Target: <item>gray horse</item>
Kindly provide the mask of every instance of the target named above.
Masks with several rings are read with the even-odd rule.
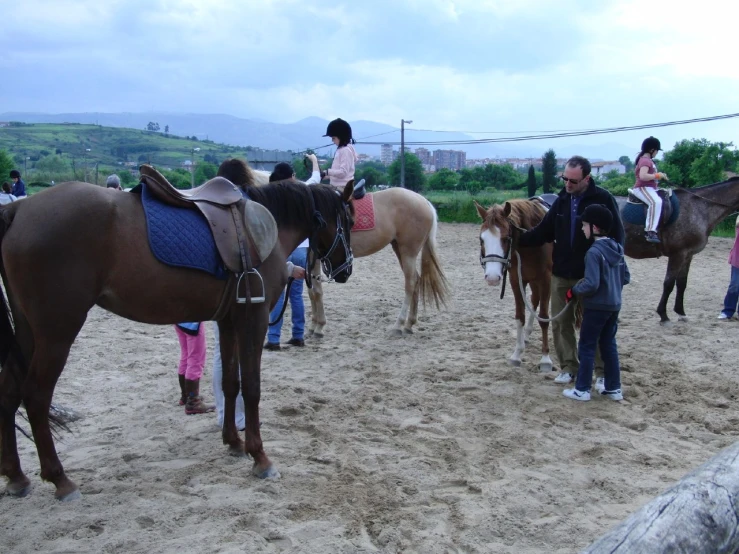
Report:
[[[677,292],[674,310],[679,315],[679,321],[687,321],[683,303],[689,270],[693,256],[703,250],[707,243],[708,237],[718,223],[731,214],[739,210],[739,177],[733,177],[726,181],[693,189],[677,188],[672,191],[680,199],[679,217],[671,225],[658,229],[661,243],[653,244],[645,241],[644,226],[631,224],[623,221],[626,234],[625,255],[635,259],[655,258],[663,255],[668,257],[668,264],[663,286],[663,292],[657,310],[663,325],[670,321],[667,315],[667,302],[676,284]],[[621,197],[616,199],[622,211],[627,199]]]

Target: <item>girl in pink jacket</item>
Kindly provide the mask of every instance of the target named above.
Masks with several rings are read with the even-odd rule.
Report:
[[[355,171],[355,165],[358,158],[353,146],[355,142],[352,136],[351,126],[347,122],[339,118],[329,122],[325,136],[331,137],[332,141],[337,147],[331,168],[321,174],[322,179],[328,177],[332,186],[343,189],[347,182],[354,179]]]

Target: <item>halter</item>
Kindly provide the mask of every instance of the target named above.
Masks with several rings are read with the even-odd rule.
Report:
[[[511,257],[514,251],[513,244],[514,240],[513,235],[514,230],[521,232],[526,230],[514,224],[510,218],[505,219],[509,226],[509,233],[506,242],[506,252],[504,256],[494,255],[480,256],[480,263],[484,271],[485,268],[485,264],[489,262],[498,262],[502,264],[503,281],[501,290],[500,299],[503,299],[505,291],[508,271],[511,265]]]
[[[351,267],[353,263],[353,255],[346,236],[343,225],[343,219],[341,213],[337,214],[336,231],[333,242],[327,251],[323,254],[320,253],[316,244],[316,236],[318,232],[326,227],[326,223],[322,215],[315,207],[315,202],[311,191],[311,201],[313,213],[314,225],[309,238],[309,250],[306,268],[306,284],[308,288],[312,288],[312,276],[310,271],[313,266],[316,259],[320,261],[324,272],[326,273],[329,282],[333,281],[337,275],[346,270],[351,271]],[[344,248],[345,262],[334,269],[329,258],[340,245]],[[348,204],[342,200],[344,211],[348,208]]]

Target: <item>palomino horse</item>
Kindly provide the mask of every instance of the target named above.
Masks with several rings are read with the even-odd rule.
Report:
[[[646,242],[644,235],[644,226],[631,224],[624,221],[626,235],[625,254],[633,259],[655,258],[663,255],[668,257],[668,262],[662,295],[656,311],[660,316],[662,324],[668,324],[667,307],[668,300],[676,284],[677,292],[674,307],[680,321],[687,321],[684,306],[684,297],[690,266],[694,255],[703,250],[712,231],[719,222],[735,211],[739,210],[739,177],[734,177],[726,181],[693,189],[677,188],[672,190],[679,200],[679,215],[673,223],[658,230],[661,243],[655,244]],[[617,198],[619,205],[622,209],[626,203],[626,198]]]
[[[538,306],[540,319],[548,319],[551,290],[552,258],[552,244],[546,244],[540,247],[517,249],[514,234],[520,230],[529,230],[536,226],[544,217],[546,210],[538,200],[510,200],[503,205],[493,205],[487,210],[475,202],[477,211],[483,222],[480,231],[481,262],[486,282],[492,286],[501,285],[507,270],[510,274],[516,309],[517,340],[515,349],[509,360],[510,365],[519,366],[526,341],[532,332],[534,317],[530,317],[527,326],[524,294],[519,285],[518,262],[512,258],[515,251],[520,256],[521,274],[524,286],[531,285],[531,301],[535,310]],[[542,332],[542,355],[538,366],[542,372],[552,370],[552,361],[549,355],[548,328],[549,321],[539,321]],[[500,292],[503,297],[504,289]]]
[[[417,319],[419,296],[425,304],[433,301],[437,308],[447,300],[448,284],[439,263],[436,248],[437,214],[429,201],[419,194],[404,188],[390,188],[372,194],[374,200],[375,228],[352,233],[352,248],[355,258],[368,256],[381,250],[390,244],[397,257],[404,275],[405,285],[405,297],[392,333],[397,335],[410,334]],[[313,282],[309,292],[311,303],[311,321],[308,327],[309,336],[320,338],[324,336],[326,321],[323,300],[323,291],[320,276],[320,266],[316,262],[311,271]],[[421,257],[420,274],[417,268],[419,253]]]
[[[348,200],[353,188],[347,187],[343,197],[327,186],[307,187],[295,184],[270,185],[249,196],[270,210],[278,226],[279,242],[258,268],[264,285],[255,274],[248,277],[251,291],[264,291],[265,303],[237,303],[234,273],[225,281],[197,269],[172,267],[157,261],[150,248],[141,196],[72,181],[0,208],[1,270],[10,307],[0,310],[0,474],[8,477],[8,493],[21,497],[30,491],[30,482],[20,467],[14,426],[16,411],[24,403],[40,459],[41,477],[56,486],[56,498],[69,501],[80,495],[77,485],[67,478],[56,452],[49,424],[49,409],[55,385],[66,363],[69,351],[94,304],[128,319],[151,324],[172,324],[184,321],[207,321],[219,314],[220,345],[223,362],[226,409],[223,439],[234,451],[247,452],[254,460],[253,473],[260,477],[279,476],[264,451],[259,427],[260,363],[270,308],[276,301],[286,280],[286,257],[304,238],[310,238],[311,248],[323,257],[339,236],[347,248],[333,248],[331,260],[335,268],[347,261],[352,214]],[[234,406],[239,389],[237,365],[241,367],[241,388],[247,412],[246,441],[242,444],[235,426]],[[336,280],[344,282],[351,271],[348,267]]]

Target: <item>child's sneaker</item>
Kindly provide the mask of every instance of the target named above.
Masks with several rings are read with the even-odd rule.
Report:
[[[555,383],[562,384],[568,384],[572,381],[572,377],[570,373],[566,372],[560,372],[554,380]]]
[[[575,388],[567,389],[563,390],[563,395],[571,399],[581,401],[588,401],[592,398],[589,391],[580,391]]]
[[[603,390],[601,393],[601,395],[611,399],[612,400],[616,401],[620,401],[624,399],[621,389],[616,389],[611,391]]]
[[[720,320],[729,320],[731,319],[728,315],[723,312],[721,312],[717,319]]]
[[[605,384],[604,377],[597,377],[595,383],[594,388],[598,393],[602,394],[605,389]]]

